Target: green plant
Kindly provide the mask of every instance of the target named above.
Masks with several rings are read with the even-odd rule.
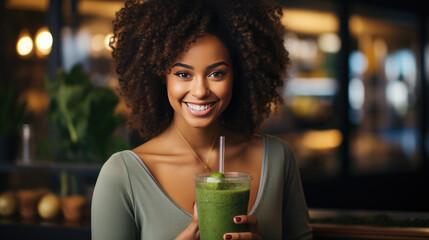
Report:
[[[115,108],[118,102],[118,98],[110,88],[106,87],[95,87],[90,84],[89,75],[85,73],[81,65],[75,65],[69,73],[59,69],[55,80],[50,80],[47,76],[44,81],[50,98],[49,115],[49,119],[52,124],[53,134],[55,139],[53,149],[59,150],[61,160],[72,161],[102,162],[115,152],[129,147],[123,137],[114,135],[114,132],[121,123],[121,117],[115,113]]]
[[[13,83],[8,83],[0,86],[0,135],[9,136],[18,136],[22,126],[29,119],[30,113],[26,111],[26,102],[19,100],[19,95],[17,92]]]

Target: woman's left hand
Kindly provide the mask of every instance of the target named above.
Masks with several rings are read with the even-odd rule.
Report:
[[[199,240],[200,238],[199,233],[198,214],[196,204],[194,201],[193,206],[194,212],[192,221],[191,222],[188,227],[175,238],[175,240]]]
[[[246,239],[259,240],[261,239],[260,236],[257,224],[257,218],[254,216],[244,215],[240,215],[235,217],[234,218],[234,222],[237,224],[247,224],[249,232],[245,232],[229,233],[224,234],[223,239],[228,240]]]

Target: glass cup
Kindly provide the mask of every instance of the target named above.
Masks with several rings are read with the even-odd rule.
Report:
[[[238,215],[247,215],[250,190],[250,185],[252,178],[251,174],[240,172],[224,172],[225,178],[220,178],[208,177],[212,174],[209,172],[198,173],[194,176],[196,191],[196,198],[199,222],[200,240],[219,240],[223,239],[223,234],[231,232],[243,232],[247,231],[247,226],[233,223],[233,218]]]

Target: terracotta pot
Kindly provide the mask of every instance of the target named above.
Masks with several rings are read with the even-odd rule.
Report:
[[[37,190],[22,190],[18,191],[16,195],[18,200],[19,210],[19,212],[22,218],[25,218],[30,219],[35,217],[37,212],[37,206],[38,202],[42,195],[43,195],[50,191],[44,189],[41,189]]]
[[[78,221],[82,219],[83,217],[84,208],[86,204],[86,200],[83,196],[77,195],[73,195],[66,197],[62,198],[62,202],[61,204],[62,210],[64,217],[67,221]]]

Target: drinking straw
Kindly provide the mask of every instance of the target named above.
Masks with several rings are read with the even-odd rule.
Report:
[[[220,136],[219,153],[219,172],[223,174],[224,172],[224,160],[225,144],[225,138],[224,136]]]

